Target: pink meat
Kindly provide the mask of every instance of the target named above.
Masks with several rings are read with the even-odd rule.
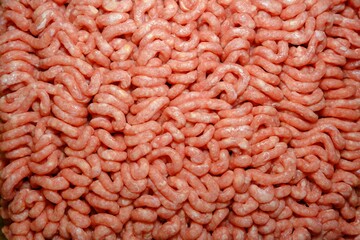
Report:
[[[6,223],[2,230],[7,239],[313,239],[358,239],[360,234],[360,36],[360,2],[355,0],[146,0],[43,0],[39,1],[5,0],[0,5],[0,198],[0,216]]]

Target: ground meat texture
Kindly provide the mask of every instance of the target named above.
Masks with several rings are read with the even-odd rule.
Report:
[[[9,239],[342,239],[357,239],[360,235],[360,35],[360,2],[355,0],[295,0],[134,0],[3,0],[0,5],[0,215],[6,221],[1,231]]]

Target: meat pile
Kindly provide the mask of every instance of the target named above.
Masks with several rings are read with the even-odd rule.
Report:
[[[0,163],[1,215],[6,224],[2,231],[8,239],[283,239],[359,239],[360,231],[360,15],[360,0],[73,0],[2,0],[0,11]]]

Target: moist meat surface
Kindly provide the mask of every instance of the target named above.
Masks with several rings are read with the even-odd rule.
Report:
[[[6,221],[2,231],[8,239],[358,239],[360,235],[360,36],[360,1],[354,0],[95,0],[2,0],[0,6],[0,215]]]

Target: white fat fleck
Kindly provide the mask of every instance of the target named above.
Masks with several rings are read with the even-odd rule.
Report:
[[[3,75],[0,79],[0,85],[9,85],[9,81],[11,83],[12,81],[10,80],[14,79],[14,77],[8,74]]]
[[[289,25],[291,26],[295,26],[297,22],[296,20],[289,20]]]
[[[158,186],[161,188],[166,186],[167,185],[166,181],[161,181],[161,179],[158,183]]]
[[[104,3],[103,4],[104,9],[108,11],[114,10],[116,7],[116,2],[113,0],[109,0]]]
[[[283,3],[283,4],[288,6],[296,3],[298,1],[296,0],[284,0]]]
[[[247,146],[246,142],[242,141],[244,142],[239,143],[238,145],[240,149],[247,149],[248,145]]]
[[[207,115],[208,116],[203,116],[204,120],[206,120],[208,122],[212,121],[211,120],[211,116]]]
[[[340,49],[342,52],[347,52],[348,48],[344,46],[341,46]]]
[[[271,8],[272,4],[272,1],[267,0],[263,0],[262,2],[262,6],[265,6],[267,8]]]
[[[50,31],[50,36],[52,36],[52,37],[56,34],[56,30],[54,29],[50,29],[49,33]]]
[[[76,230],[75,231],[77,236],[81,236],[82,233],[82,229],[80,228],[76,228]]]
[[[127,200],[121,199],[119,199],[118,203],[121,204],[125,204],[123,205],[127,204]]]
[[[107,17],[109,17],[109,21],[114,22],[119,21],[117,20],[121,19],[121,15],[119,14],[112,14]]]
[[[270,153],[266,151],[267,152],[264,152],[262,153],[265,161],[271,160],[270,159]]]
[[[56,162],[50,162],[48,166],[51,168],[56,165],[57,165]]]
[[[264,81],[260,80],[258,84],[262,87],[266,87],[267,86]]]
[[[303,35],[298,32],[294,32],[296,33],[293,33],[293,37],[297,39],[300,39],[302,36]]]
[[[47,21],[46,22],[48,15],[52,12],[46,11],[43,13],[42,13],[40,17],[42,18],[42,21],[38,25],[36,29],[37,30],[41,30],[45,28]]]
[[[302,57],[303,56],[305,51],[304,50],[302,47],[297,47],[295,52],[294,55],[296,57]]]
[[[167,7],[169,8],[167,9],[170,9],[171,10],[176,8],[175,5],[171,5]]]
[[[94,15],[98,13],[98,9],[93,6],[90,6],[90,9],[91,11]]]
[[[324,32],[317,30],[316,29],[315,34],[316,38],[320,41],[324,40],[325,36]]]
[[[182,0],[181,2],[180,0],[180,8],[184,11],[189,11],[190,9],[186,6],[185,5]]]
[[[46,24],[46,20],[44,17],[38,26],[37,26],[36,30],[40,30],[44,28]]]
[[[193,112],[192,112],[189,114],[191,118],[193,118],[197,116],[197,114]]]

